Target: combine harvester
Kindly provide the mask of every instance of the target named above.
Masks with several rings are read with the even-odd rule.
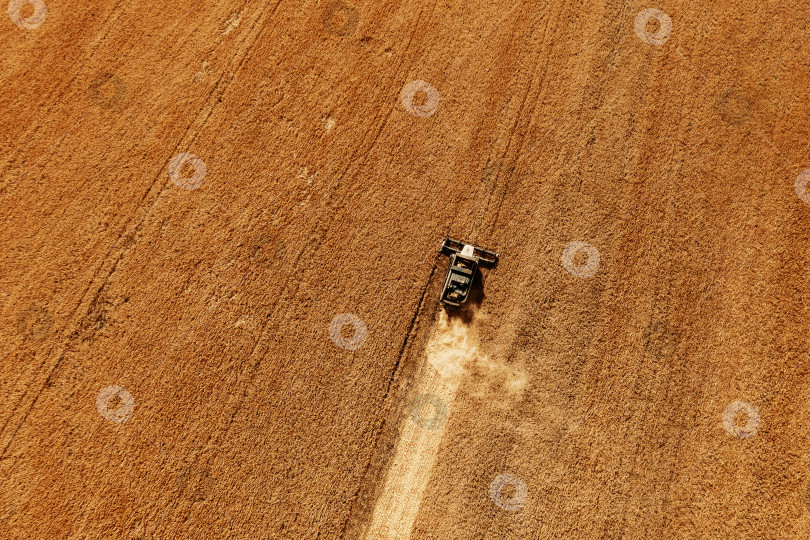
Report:
[[[445,238],[440,251],[450,257],[448,273],[440,297],[441,301],[450,306],[458,307],[467,300],[479,263],[483,265],[496,265],[498,258],[497,253],[456,240]]]

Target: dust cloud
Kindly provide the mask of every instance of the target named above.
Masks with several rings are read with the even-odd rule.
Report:
[[[463,374],[466,366],[469,362],[475,359],[478,354],[477,340],[475,339],[473,326],[466,324],[459,318],[450,319],[446,311],[442,310],[435,328],[434,332],[426,346],[425,352],[429,365],[435,369],[443,379],[454,381],[459,380]]]
[[[433,332],[426,347],[425,353],[428,364],[438,373],[442,381],[455,390],[464,375],[474,375],[473,380],[469,381],[470,391],[475,397],[482,397],[495,391],[502,399],[504,394],[519,399],[527,386],[528,378],[524,370],[483,353],[479,349],[478,329],[481,318],[479,313],[474,313],[470,322],[466,322],[462,319],[448,317],[447,312],[442,310]]]
[[[503,379],[508,393],[521,393],[526,384],[526,376],[522,373],[514,373],[501,363],[493,361],[479,350],[479,326],[486,318],[477,310],[467,317],[449,317],[445,310],[441,310],[425,347],[423,357],[427,368],[419,373],[414,382],[414,395],[428,396],[445,409],[441,422],[427,429],[424,422],[415,422],[412,417],[404,424],[383,486],[364,536],[365,540],[398,540],[409,538],[444,435],[460,384],[474,374],[485,373],[491,380],[487,387]],[[421,413],[412,416],[420,417]]]

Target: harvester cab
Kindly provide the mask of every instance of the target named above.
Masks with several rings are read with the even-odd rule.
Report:
[[[493,265],[497,263],[498,257],[497,253],[452,239],[446,237],[440,251],[450,257],[448,273],[443,286],[440,298],[442,302],[451,306],[458,307],[467,300],[474,280],[478,265]]]

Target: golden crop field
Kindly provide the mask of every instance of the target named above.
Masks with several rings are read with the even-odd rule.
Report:
[[[810,4],[784,1],[620,2],[288,0],[148,2],[10,0],[0,39],[0,538],[499,539],[801,539],[810,537],[810,364],[808,360],[810,200]],[[447,237],[497,252],[498,262],[477,270],[468,302],[456,309],[439,301],[451,259],[439,249]]]

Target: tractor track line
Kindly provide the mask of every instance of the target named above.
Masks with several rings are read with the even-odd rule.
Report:
[[[422,292],[416,309],[410,322],[401,347],[399,353],[398,357],[391,374],[383,399],[385,401],[389,393],[391,385],[397,373],[408,344],[410,341],[410,337],[419,315],[421,311],[428,288],[438,265],[438,256],[432,268],[425,286]]]
[[[421,294],[415,311],[411,319],[395,364],[390,377],[388,383],[383,399],[384,404],[387,400],[391,386],[398,372],[403,358],[410,342],[412,333],[424,304],[424,299],[429,288],[438,265],[439,255],[437,255],[434,260],[434,264],[426,281]],[[346,514],[346,517],[341,528],[341,538],[345,538],[346,530],[354,512],[354,508],[360,492],[366,483],[365,480],[372,465],[375,460],[374,457],[379,448],[379,440],[386,422],[391,419],[385,417],[376,430],[373,447],[375,450],[370,456],[366,464],[357,486],[350,499],[353,501]],[[383,470],[387,470],[386,466]]]

